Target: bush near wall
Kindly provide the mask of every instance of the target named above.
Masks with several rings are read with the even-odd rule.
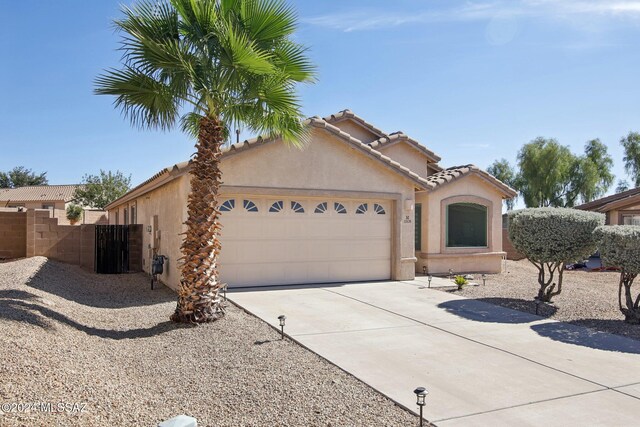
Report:
[[[617,267],[621,269],[619,292],[619,306],[621,311],[625,316],[625,321],[634,324],[640,324],[640,293],[633,299],[631,288],[635,279],[640,272],[640,226],[622,225],[614,225],[612,226],[602,226],[597,228],[594,233],[597,240],[603,265],[611,267]],[[622,299],[624,288],[624,306]]]
[[[552,297],[561,293],[564,268],[565,263],[578,261],[588,257],[596,251],[597,241],[594,235],[594,229],[605,224],[605,215],[598,213],[565,208],[532,208],[509,212],[508,230],[510,239],[515,249],[521,253],[538,268],[539,272],[538,280],[540,287],[537,298],[543,301],[551,301]]]

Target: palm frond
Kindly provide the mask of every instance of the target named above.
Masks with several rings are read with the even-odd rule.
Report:
[[[296,27],[296,15],[293,9],[281,0],[246,0],[241,3],[240,14],[245,31],[258,43],[267,43],[285,38],[292,34]]]
[[[165,130],[172,129],[179,115],[180,98],[173,87],[155,79],[146,74],[126,66],[123,70],[111,69],[96,78],[95,83],[96,87],[95,93],[101,95],[116,95],[115,106],[120,108],[133,125],[140,128],[159,128]]]
[[[317,69],[306,55],[307,49],[301,45],[289,40],[284,40],[275,47],[274,52],[274,63],[276,67],[284,72],[291,79],[298,82],[314,82]]]

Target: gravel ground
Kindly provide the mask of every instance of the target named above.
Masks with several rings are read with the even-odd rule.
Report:
[[[0,379],[0,403],[67,403],[71,411],[54,414],[31,409],[27,412],[0,412],[0,426],[42,425],[81,426],[134,425],[149,426],[182,413],[196,417],[201,426],[415,426],[417,418],[353,377],[289,340],[280,341],[278,333],[263,322],[230,304],[224,320],[201,326],[174,325],[167,320],[174,307],[175,295],[167,289],[150,291],[147,276],[141,274],[100,276],[88,273],[77,267],[35,257],[0,264]]]
[[[592,272],[567,270],[564,274],[562,293],[553,299],[553,305],[540,306],[540,314],[558,320],[591,328],[599,331],[612,333],[640,340],[640,326],[627,324],[618,306],[618,293],[619,273],[611,272]],[[537,294],[539,287],[537,280],[538,270],[527,259],[519,261],[507,261],[507,272],[496,275],[487,275],[486,286],[467,286],[461,291],[441,287],[440,290],[526,312],[535,313],[535,306],[533,299]],[[475,282],[483,283],[477,275]],[[633,288],[640,289],[640,281]]]

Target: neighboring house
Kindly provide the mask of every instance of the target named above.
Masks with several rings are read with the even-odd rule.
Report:
[[[66,208],[74,199],[73,194],[80,185],[38,185],[36,186],[26,186],[14,188],[4,188],[0,189],[0,208],[48,209],[51,211],[51,216],[58,219],[58,223],[62,225],[70,224],[66,217]],[[87,223],[107,223],[106,212],[98,210],[85,209],[83,217],[78,224]]]
[[[326,118],[314,117],[307,121],[311,131],[311,142],[301,150],[278,140],[258,138],[225,147],[221,162],[223,184],[220,195],[222,253],[219,260],[222,281],[237,286],[379,280],[410,280],[425,267],[429,273],[464,272],[500,272],[503,259],[501,213],[503,199],[515,197],[516,192],[489,174],[472,165],[442,169],[439,156],[401,132],[388,134],[346,110]],[[189,189],[189,161],[162,170],[108,206],[110,224],[140,223],[144,225],[144,267],[147,272],[154,252],[169,256],[161,281],[173,288],[180,286],[179,260]]]
[[[604,213],[606,216],[606,224],[611,225],[640,225],[640,187],[602,198],[576,207],[578,209]]]

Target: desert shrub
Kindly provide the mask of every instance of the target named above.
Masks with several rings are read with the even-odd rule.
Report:
[[[468,284],[468,281],[464,276],[460,275],[456,275],[454,279],[454,283],[457,285],[459,290],[462,290],[463,287]]]
[[[83,208],[81,206],[74,204],[70,204],[66,209],[66,216],[69,221],[73,223],[77,222],[81,217],[83,212]]]
[[[532,208],[509,212],[509,223],[508,227],[509,237],[515,249],[523,254],[532,263],[539,269],[538,280],[540,287],[537,298],[549,302],[555,296],[561,293],[564,268],[564,264],[581,260],[595,252],[597,246],[594,230],[605,223],[605,218],[604,214],[565,208]],[[557,275],[557,281],[553,282]]]
[[[640,324],[640,291],[634,300],[631,289],[635,279],[640,272],[640,226],[622,225],[602,226],[597,228],[594,233],[598,242],[601,258],[604,265],[610,267],[617,267],[621,269],[619,287],[619,306],[621,311],[625,316],[625,322],[636,324]],[[622,293],[623,288],[625,300],[623,307]]]

